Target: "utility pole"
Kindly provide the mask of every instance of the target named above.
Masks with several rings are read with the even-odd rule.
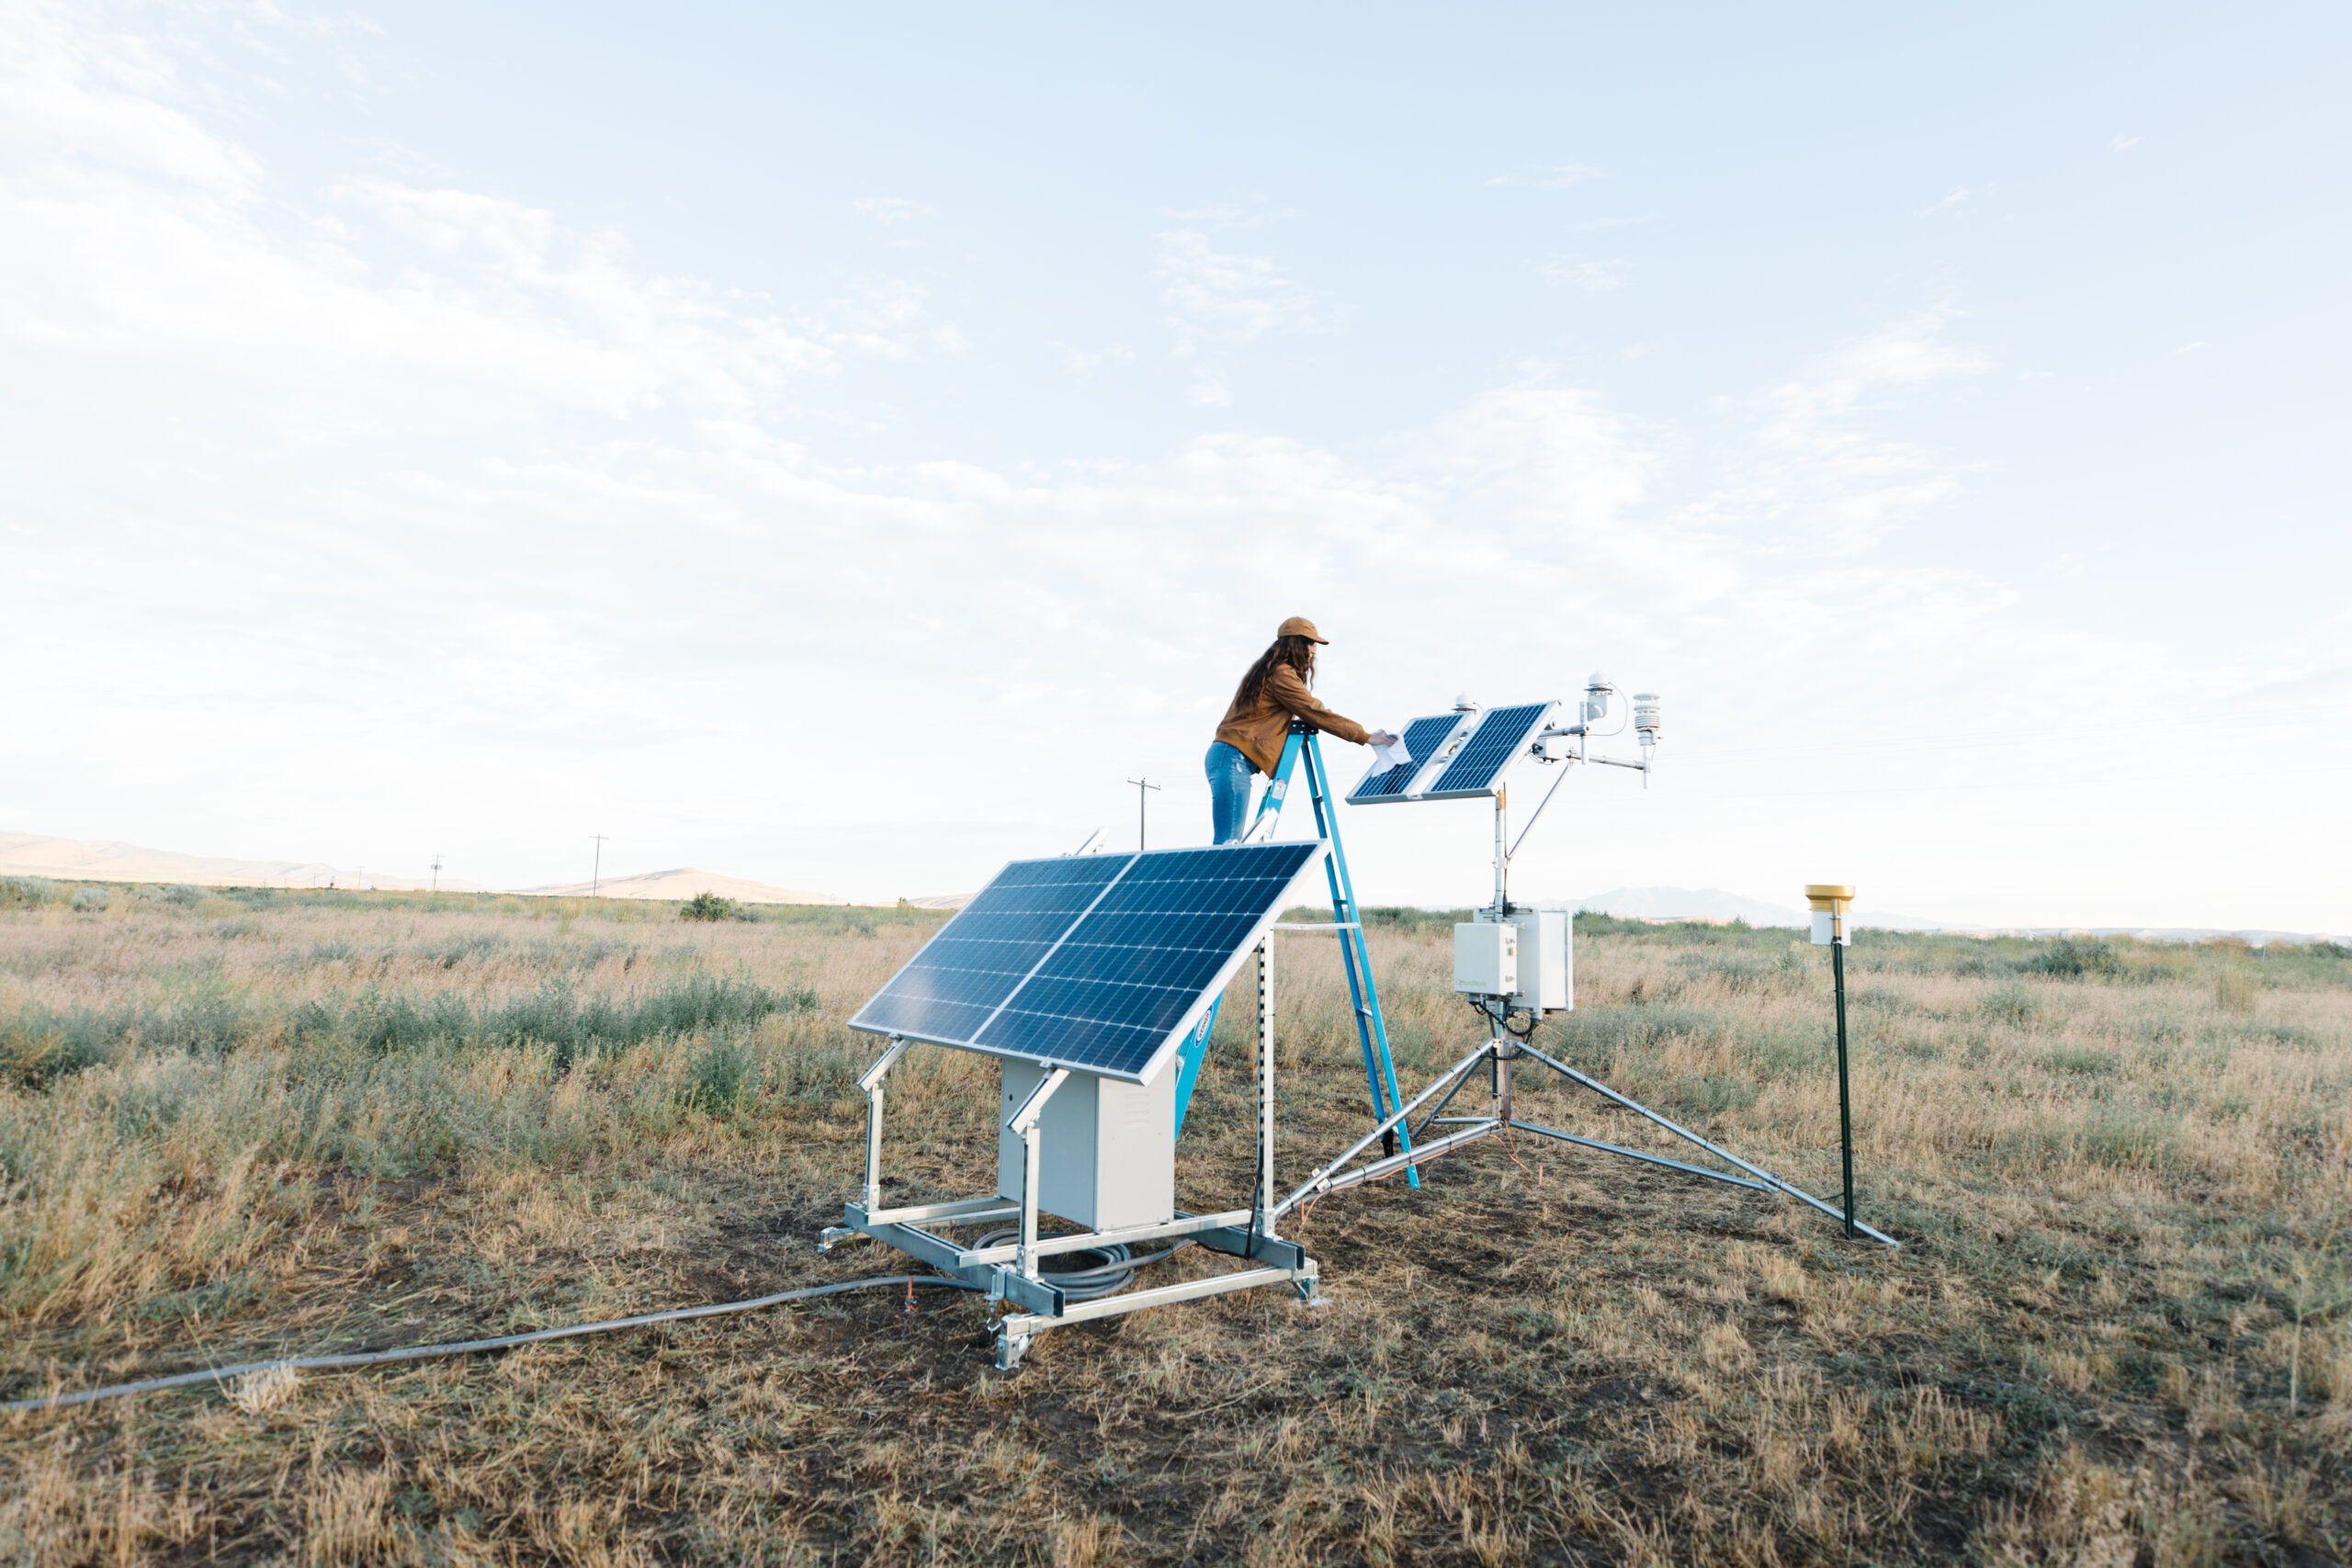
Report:
[[[1139,852],[1146,848],[1146,817],[1147,791],[1159,791],[1163,786],[1151,784],[1143,778],[1129,778],[1125,782],[1138,787],[1138,847]]]
[[[595,843],[595,850],[592,880],[592,897],[598,896],[601,878],[601,843],[607,840],[608,835],[589,835]]]
[[[432,862],[432,891],[437,892],[437,874],[443,863],[441,856],[436,851]]]

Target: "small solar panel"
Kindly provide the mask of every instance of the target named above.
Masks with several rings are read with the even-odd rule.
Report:
[[[1546,702],[1489,710],[1474,734],[1439,777],[1420,793],[1422,798],[1444,798],[1493,794],[1501,773],[1522,754],[1532,736],[1556,705]]]
[[[1273,919],[1299,873],[1325,846],[1317,840],[1012,863],[850,1021],[853,1027],[1138,1081],[1150,1077]],[[1093,867],[1091,879],[1053,868]],[[959,931],[985,905],[988,919]]]
[[[1404,798],[1410,784],[1434,759],[1449,737],[1466,722],[1475,722],[1476,715],[1458,712],[1413,719],[1401,736],[1412,761],[1405,766],[1390,768],[1374,767],[1348,797],[1351,804],[1370,804]]]

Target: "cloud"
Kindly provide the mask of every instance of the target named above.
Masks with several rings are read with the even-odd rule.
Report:
[[[1915,211],[1915,217],[1928,217],[1966,203],[1970,198],[1970,192],[1964,187],[1956,189],[1940,200],[1927,207]]]
[[[2119,152],[2123,152],[2142,141],[2144,138],[2135,135],[2127,136],[2119,134],[2111,138],[2108,144],[2110,150]]]
[[[1946,339],[1952,313],[1939,308],[1896,322],[1821,355],[1804,377],[1776,386],[1747,403],[1758,420],[1735,480],[1689,509],[1688,520],[1736,525],[1747,534],[1771,538],[1774,549],[1848,556],[1866,549],[1885,532],[1959,493],[1961,475],[1954,467],[1915,446],[1878,434],[1874,422],[1905,395],[1943,380],[1973,375],[1992,367],[1988,355]]]
[[[937,215],[937,209],[907,198],[884,197],[870,197],[857,199],[852,203],[854,212],[867,220],[885,225],[901,224]]]
[[[1552,165],[1538,165],[1521,172],[1490,176],[1485,183],[1490,186],[1508,186],[1549,190],[1566,189],[1591,181],[1609,178],[1608,172],[1576,163]]]
[[[1131,363],[1134,357],[1133,351],[1125,344],[1115,344],[1101,350],[1088,350],[1057,340],[1049,345],[1060,358],[1065,368],[1074,374],[1082,375],[1089,373],[1108,362]]]
[[[257,157],[151,96],[180,90],[156,45],[64,32],[48,11],[19,12],[6,49],[13,91],[0,91],[17,127],[5,199],[10,244],[0,248],[0,336],[26,364],[62,355],[67,378],[84,373],[90,355],[134,353],[183,382],[206,378],[231,398],[261,388],[390,387],[390,377],[456,377],[451,412],[516,398],[616,415],[672,406],[741,411],[789,378],[829,373],[843,345],[835,323],[696,280],[636,270],[618,235],[574,232],[545,209],[476,192],[359,175],[331,183],[323,201],[272,191]],[[312,428],[334,420],[337,400],[310,398],[299,418]]]
[[[1340,330],[1344,313],[1330,299],[1283,276],[1270,258],[1219,253],[1198,231],[1182,230],[1159,233],[1154,276],[1161,286],[1161,299],[1177,337],[1177,354],[1189,355],[1203,344],[1246,344],[1268,336],[1330,333]]]
[[[1625,263],[1621,260],[1592,260],[1571,254],[1539,264],[1537,271],[1550,280],[1567,283],[1590,292],[1611,291],[1623,286]]]

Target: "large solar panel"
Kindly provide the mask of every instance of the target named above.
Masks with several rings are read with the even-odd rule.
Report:
[[[1457,712],[1413,719],[1401,737],[1413,761],[1401,767],[1385,768],[1375,764],[1348,798],[1351,804],[1372,804],[1406,798],[1408,786],[1437,758],[1446,740],[1457,728],[1476,721],[1476,714]]]
[[[1475,733],[1442,773],[1421,792],[1421,798],[1446,798],[1493,794],[1501,773],[1522,754],[1532,736],[1556,704],[1546,702],[1489,710]]]
[[[852,1027],[945,1042],[968,1039],[988,1021],[1135,857],[1102,855],[1012,863],[944,926],[852,1021]]]
[[[1319,840],[1012,863],[850,1021],[853,1027],[1138,1081],[1151,1077],[1277,914],[1299,873],[1324,847]]]

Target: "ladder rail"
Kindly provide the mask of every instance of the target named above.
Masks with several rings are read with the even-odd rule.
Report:
[[[1368,944],[1339,830],[1329,771],[1320,751],[1318,738],[1310,733],[1304,743],[1318,829],[1333,847],[1326,867],[1339,917],[1360,1039],[1363,1046],[1368,1076],[1374,1077],[1375,1115],[1383,1121],[1401,1100]],[[1407,1152],[1412,1149],[1410,1126],[1400,1124],[1396,1134]],[[1418,1188],[1419,1169],[1408,1168],[1408,1180]]]
[[[1370,958],[1336,818],[1328,766],[1321,756],[1318,739],[1308,726],[1294,720],[1274,773],[1242,841],[1259,841],[1272,836],[1302,760],[1318,835],[1330,845],[1325,866],[1365,1071],[1376,1123],[1390,1121],[1393,1107],[1402,1102]],[[1408,1154],[1413,1149],[1410,1128],[1401,1126],[1395,1134]],[[1420,1185],[1419,1168],[1408,1166],[1408,1184],[1417,1190]]]

